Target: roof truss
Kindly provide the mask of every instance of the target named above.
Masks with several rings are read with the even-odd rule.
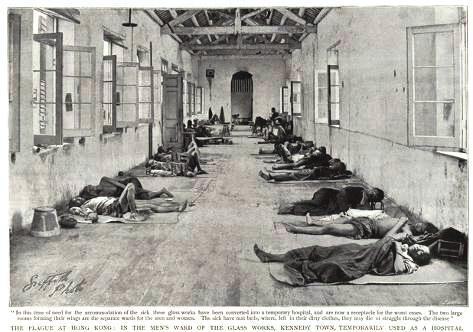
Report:
[[[170,35],[181,43],[182,48],[192,53],[213,55],[224,54],[268,54],[286,54],[301,47],[301,42],[307,35],[317,32],[317,25],[324,16],[329,12],[331,8],[296,8],[271,7],[267,8],[221,8],[163,9],[145,10],[150,17],[161,26],[161,34]]]

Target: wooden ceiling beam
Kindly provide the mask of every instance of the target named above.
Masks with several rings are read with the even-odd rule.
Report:
[[[280,51],[286,50],[301,49],[301,43],[293,42],[289,43],[275,44],[266,43],[258,44],[242,44],[238,42],[234,44],[208,45],[202,45],[185,43],[181,44],[182,48],[194,51],[203,51],[226,50],[282,50]]]
[[[212,26],[213,25],[213,21],[211,20],[210,19],[208,14],[208,10],[204,10],[204,14],[207,20],[208,24],[208,26]],[[212,39],[210,34],[208,34],[207,37],[210,43],[212,42]]]
[[[228,14],[222,11],[218,10],[217,11],[223,18],[234,20],[235,18],[235,17]]]
[[[270,14],[266,21],[266,24],[269,25],[270,25],[273,15],[274,11],[273,9],[270,9]]]
[[[332,9],[331,7],[324,7],[315,18],[313,22],[314,25],[317,25]]]
[[[164,23],[159,17],[157,14],[156,10],[152,11],[144,9],[143,8],[143,12],[147,15],[154,21],[159,25],[162,26],[164,25]]]
[[[323,8],[314,19],[313,23],[315,27],[316,26],[317,26],[320,21],[329,13],[332,8],[328,7],[329,8]],[[304,33],[299,39],[300,43],[301,42],[307,37],[308,33]]]
[[[261,9],[255,10],[246,14],[241,17],[242,22],[243,21],[252,17],[256,15],[257,15],[265,10],[265,8],[259,8]]]
[[[243,34],[291,34],[302,33],[306,32],[310,33],[312,32],[316,32],[316,26],[241,26],[239,31]],[[235,34],[235,27],[229,26],[220,26],[198,27],[184,27],[176,26],[172,30],[168,27],[163,27],[161,30],[161,34],[171,34],[171,33],[183,35],[184,34],[198,35],[213,34]]]
[[[235,34],[240,34],[241,32],[241,23],[240,10],[238,7],[235,11],[235,26],[234,28]]]
[[[284,14],[281,19],[280,24],[282,26],[284,25],[287,18]],[[277,35],[273,33],[271,38],[271,42],[273,42],[275,40],[276,36]]]
[[[182,23],[191,18],[199,12],[201,10],[188,10],[182,14],[178,16],[177,17],[177,13],[174,9],[170,9],[169,11],[174,19],[169,22],[168,21],[168,25],[172,27]]]
[[[295,14],[291,11],[285,8],[276,8],[280,13],[286,16],[290,19],[302,25],[306,25],[307,23],[304,19]]]
[[[173,18],[174,19],[175,19],[179,16],[178,15],[175,9],[168,9],[169,12]]]

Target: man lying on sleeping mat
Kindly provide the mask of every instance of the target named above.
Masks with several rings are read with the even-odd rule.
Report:
[[[87,185],[79,192],[79,196],[83,197],[86,200],[101,196],[115,197],[119,197],[128,183],[133,183],[135,187],[135,199],[148,200],[162,196],[173,197],[173,194],[164,187],[160,190],[155,192],[144,189],[137,177],[120,175],[114,178],[102,177],[98,185]]]
[[[154,212],[158,213],[173,212],[179,212],[184,211],[187,206],[187,200],[183,203],[173,202],[159,202],[135,201],[136,189],[134,183],[128,183],[118,198],[114,197],[100,196],[88,200],[80,196],[77,196],[71,199],[69,203],[69,212],[73,214],[89,218],[89,219],[96,220],[98,215],[105,215],[115,217],[122,217],[127,213],[129,213],[128,219],[133,220],[139,220],[137,209],[149,209]]]
[[[430,251],[428,247],[416,244],[409,246],[396,236],[388,236],[372,244],[364,245],[353,243],[327,247],[313,246],[291,250],[283,254],[274,254],[263,251],[255,243],[254,250],[257,257],[263,262],[283,262],[285,270],[294,285],[301,286],[315,282],[329,283],[350,281],[361,277],[366,274],[387,275],[414,273],[420,265],[427,265],[430,261]]]
[[[299,168],[310,169],[321,166],[329,166],[329,163],[332,158],[329,154],[326,153],[326,149],[323,145],[309,152],[302,156],[295,154],[290,155],[287,159],[282,158],[286,163],[282,164],[278,164],[273,166],[273,170],[286,170],[295,169]]]
[[[282,223],[288,232],[298,234],[323,235],[329,235],[354,238],[355,239],[382,238],[401,220],[407,220],[407,218],[393,218],[387,215],[378,218],[368,217],[345,217],[341,216],[332,223],[323,225],[309,224],[302,226],[298,226],[288,223]],[[411,241],[416,242],[414,237],[429,234],[434,234],[438,232],[438,228],[428,222],[407,222],[400,231],[405,234],[411,236]],[[306,217],[310,219],[311,216]]]
[[[278,182],[283,181],[294,181],[317,180],[329,180],[336,179],[347,178],[351,176],[351,172],[346,170],[346,165],[338,159],[332,159],[329,164],[329,166],[321,166],[310,169],[295,170],[286,172],[278,173],[272,172],[270,171],[266,173],[262,171],[259,172],[259,175],[267,181],[274,180]]]
[[[321,188],[315,191],[311,200],[303,200],[290,203],[281,204],[278,211],[278,214],[283,214],[304,215],[309,214],[314,216],[338,214],[338,213],[345,212],[350,208],[356,208],[363,207],[369,204],[372,209],[375,208],[375,204],[382,201],[384,198],[384,193],[381,189],[375,188],[369,189],[358,186],[347,186],[341,189],[329,188]]]

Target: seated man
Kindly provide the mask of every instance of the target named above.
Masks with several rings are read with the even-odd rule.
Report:
[[[269,134],[269,140],[275,143],[283,143],[286,139],[286,132],[283,126],[283,123],[281,118],[276,118],[274,121],[274,125],[272,130]]]
[[[154,155],[154,160],[149,160],[147,164],[147,173],[152,175],[155,173],[162,176],[181,176],[193,177],[198,174],[208,174],[201,168],[199,156],[199,150],[194,138],[192,136],[192,141],[188,146],[188,150],[183,153],[175,153],[175,155],[160,153],[158,148],[158,156]],[[160,160],[159,161],[155,160],[157,156]],[[171,162],[174,160],[180,162]]]
[[[315,191],[311,200],[303,200],[288,204],[282,204],[279,208],[278,214],[285,214],[304,215],[308,214],[316,216],[325,215],[337,214],[342,212],[346,212],[349,208],[356,208],[361,207],[369,203],[373,208],[375,203],[380,202],[384,199],[384,192],[377,188],[369,189],[357,186],[347,186],[341,189],[329,188],[321,188]]]
[[[420,265],[427,265],[430,261],[430,251],[428,247],[416,244],[409,246],[401,241],[400,237],[391,235],[403,227],[403,221],[393,228],[392,233],[388,233],[385,237],[372,244],[362,245],[352,243],[327,247],[313,246],[291,250],[283,254],[274,254],[263,251],[255,243],[254,252],[261,262],[279,262],[284,263],[284,267],[293,285],[302,286],[314,282],[332,283],[337,282],[345,282],[359,278],[366,274],[389,275],[415,272]]]
[[[287,158],[291,161],[290,163],[275,165],[273,166],[273,170],[287,170],[291,169],[300,168],[310,169],[321,166],[329,166],[329,161],[332,160],[332,157],[326,153],[326,148],[323,146],[321,146],[300,158]]]
[[[160,213],[169,212],[183,212],[187,206],[187,200],[182,204],[175,202],[156,202],[151,203],[146,201],[136,201],[135,199],[136,191],[133,183],[128,183],[118,198],[114,197],[100,196],[87,200],[80,196],[72,198],[69,203],[70,212],[77,215],[86,216],[95,219],[93,215],[106,215],[116,217],[122,217],[129,212],[130,216],[126,219],[134,220],[138,220],[137,209],[149,209],[154,212]]]
[[[270,120],[273,121],[277,120],[275,119],[278,118],[280,116],[279,112],[276,111],[275,107],[272,107],[271,110]]]
[[[194,139],[193,137],[192,140],[190,144],[188,145],[188,149],[185,153],[180,156],[183,156],[186,160],[186,168],[187,172],[186,172],[185,176],[192,177],[199,174],[207,174],[207,172],[202,169],[200,163],[200,153],[197,144]]]
[[[283,181],[297,181],[331,179],[335,179],[350,176],[352,173],[346,170],[346,165],[338,159],[332,159],[329,164],[329,166],[322,166],[316,167],[312,169],[308,169],[296,170],[278,173],[274,172],[270,172],[266,173],[262,171],[259,172],[259,175],[267,181],[274,180],[278,182]]]
[[[389,216],[384,216],[379,218],[361,217],[354,218],[341,216],[332,223],[323,225],[309,224],[302,226],[298,226],[287,223],[283,223],[288,232],[298,234],[323,235],[330,235],[344,237],[348,237],[356,239],[381,238],[385,236],[400,220]],[[407,222],[400,231],[404,234],[410,236],[419,236],[427,234],[434,234],[438,232],[438,228],[432,224],[427,222]],[[311,218],[308,214],[306,218]],[[406,220],[407,218],[402,218]]]
[[[116,178],[102,177],[98,185],[86,185],[79,193],[79,195],[87,200],[100,196],[119,197],[128,183],[133,183],[135,188],[136,199],[145,200],[150,200],[164,195],[168,197],[173,197],[173,194],[164,187],[160,190],[155,192],[144,189],[140,181],[135,176],[124,176],[119,174]]]

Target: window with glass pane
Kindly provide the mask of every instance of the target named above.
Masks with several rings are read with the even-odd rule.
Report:
[[[95,48],[87,47],[64,46],[63,59],[63,125],[64,137],[83,136],[92,135],[92,112],[94,111],[95,79]]]
[[[117,89],[116,100],[117,108],[116,112],[117,118],[117,127],[130,127],[136,125],[138,117],[138,63],[119,63],[117,66]]]
[[[172,64],[171,65],[172,74],[178,74],[182,72],[179,69],[178,65]],[[183,75],[183,79],[184,78],[187,76]]]
[[[289,113],[290,109],[289,104],[289,90],[287,86],[283,86],[281,89],[281,94],[282,100],[281,105],[283,114],[284,113]]]
[[[453,137],[455,124],[455,101],[454,84],[455,80],[454,73],[455,67],[453,50],[453,31],[447,31],[443,32],[438,32],[414,34],[414,68],[413,72],[414,84],[414,136],[442,136]]]
[[[408,29],[409,35],[408,43],[409,53],[409,81],[411,90],[409,103],[410,109],[410,135],[413,144],[420,145],[450,147],[457,147],[461,145],[461,140],[460,136],[463,129],[461,118],[463,105],[462,94],[462,75],[460,63],[460,56],[462,45],[458,25],[438,25],[434,26],[413,28]]]
[[[183,81],[183,100],[182,98],[183,106],[183,111],[186,112],[187,116],[189,116],[191,115],[189,105],[189,88],[188,83],[184,78]]]
[[[160,116],[160,112],[162,93],[162,88],[161,84],[162,78],[161,72],[158,70],[153,70],[153,96],[154,108],[153,106],[154,113],[154,117],[153,122],[156,121],[160,121],[161,117]]]
[[[197,114],[201,114],[203,113],[202,102],[202,87],[196,87],[195,105],[196,111]]]
[[[327,91],[327,103],[328,109],[327,111],[329,123],[331,125],[340,125],[340,87],[341,85],[339,79],[339,70],[338,66],[330,65],[329,64],[327,73],[328,79],[327,87],[330,87]]]
[[[140,46],[137,50],[137,61],[141,67],[149,67],[150,65],[150,54],[148,50],[144,48],[140,48]]]
[[[191,83],[190,88],[191,93],[190,98],[191,114],[195,115],[196,114],[195,109],[195,84]]]
[[[153,92],[152,71],[153,73],[152,67],[139,67],[138,75],[139,79],[138,84],[138,92],[139,114],[139,121],[149,123],[153,121]]]
[[[116,60],[116,56],[110,55],[103,57],[103,77],[102,86],[103,90],[102,103],[102,110],[103,130],[105,133],[109,133],[115,131],[116,127]]]
[[[291,84],[291,102],[292,116],[301,116],[301,91],[302,87],[301,86],[301,82],[297,81],[292,81]]]
[[[162,59],[161,60],[161,71],[163,74],[167,74],[168,72],[168,62],[166,60]]]
[[[315,96],[315,103],[316,107],[315,114],[315,118],[316,122],[321,123],[328,123],[328,93],[327,84],[328,80],[327,75],[327,70],[316,70],[316,76]]]
[[[32,56],[33,82],[33,122],[34,144],[42,144],[46,145],[62,143],[62,58],[62,33],[42,33],[33,35]]]

